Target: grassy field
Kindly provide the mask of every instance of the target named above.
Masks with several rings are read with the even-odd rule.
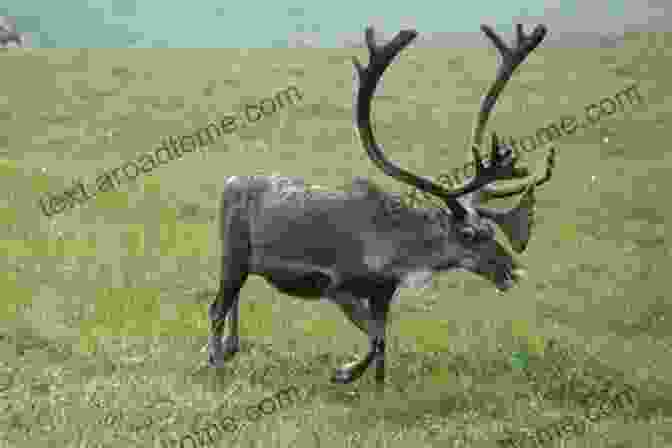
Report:
[[[645,102],[559,140],[555,178],[539,191],[537,228],[523,260],[530,278],[502,297],[487,282],[465,273],[446,273],[426,291],[404,290],[392,310],[388,334],[388,383],[382,392],[375,387],[371,370],[353,386],[330,385],[330,370],[367,348],[367,340],[332,304],[300,301],[277,293],[260,279],[250,278],[241,295],[242,352],[220,373],[199,368],[208,334],[207,306],[215,291],[219,269],[216,207],[225,176],[276,173],[301,176],[316,184],[338,188],[356,175],[369,176],[392,191],[404,191],[402,186],[381,174],[365,156],[352,131],[352,54],[365,61],[365,50],[39,50],[2,52],[0,96],[0,290],[0,423],[1,447],[160,446],[158,439],[176,438],[207,423],[215,411],[229,416],[290,384],[310,391],[310,399],[264,418],[217,445],[249,447],[492,447],[510,431],[516,433],[584,413],[581,392],[562,386],[562,378],[588,385],[595,376],[631,385],[638,391],[635,411],[615,411],[583,435],[566,439],[564,447],[672,447],[672,301],[666,294],[665,266],[672,254],[665,229],[670,220],[672,89],[669,85],[671,34],[629,34],[622,49],[540,49],[524,64],[503,93],[488,130],[519,137],[565,114],[583,116],[583,107],[638,81]],[[468,161],[467,144],[480,97],[495,75],[495,50],[409,48],[388,71],[374,103],[377,136],[393,160],[415,172],[436,176]],[[168,164],[49,220],[41,212],[37,201],[43,194],[67,190],[78,177],[91,182],[95,176],[153,149],[164,136],[185,134],[292,84],[302,90],[303,101]],[[529,164],[542,167],[542,150],[527,155]],[[517,360],[523,356],[536,379],[531,383]],[[112,424],[97,423],[107,415],[120,415]],[[569,355],[558,358],[552,340]]]

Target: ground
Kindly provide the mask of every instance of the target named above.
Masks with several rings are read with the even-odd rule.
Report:
[[[425,291],[404,290],[392,309],[388,335],[388,384],[382,393],[374,387],[372,371],[355,385],[329,385],[329,373],[353,354],[366,352],[367,339],[330,303],[298,301],[274,291],[260,279],[251,278],[243,290],[241,304],[242,351],[222,372],[200,369],[208,330],[207,306],[216,288],[219,265],[216,211],[225,176],[281,173],[334,189],[349,183],[354,176],[368,176],[391,192],[405,189],[379,172],[365,156],[352,130],[352,54],[366,60],[365,50],[32,50],[27,56],[15,50],[2,53],[0,176],[2,204],[0,211],[0,374],[0,433],[11,447],[57,443],[63,446],[146,446],[162,432],[176,439],[208,422],[213,411],[237,416],[236,406],[255,404],[290,384],[311,391],[309,399],[265,417],[234,436],[240,446],[306,447],[321,446],[492,446],[509,432],[541,428],[570,415],[582,415],[584,393],[562,388],[547,378],[556,364],[561,378],[612,378],[616,385],[630,384],[638,391],[636,410],[615,410],[584,435],[568,437],[567,446],[670,447],[672,407],[672,312],[667,275],[670,251],[664,224],[669,221],[672,109],[670,98],[670,34],[629,34],[620,49],[538,49],[516,72],[495,109],[489,128],[504,136],[524,136],[565,114],[584,119],[584,108],[638,81],[644,101],[556,141],[557,166],[553,180],[538,191],[537,227],[522,260],[530,270],[528,280],[501,297],[490,284],[466,273],[445,274]],[[496,73],[494,49],[419,49],[410,47],[389,68],[374,103],[375,132],[392,159],[415,172],[434,177],[468,161],[467,143],[479,99]],[[156,148],[164,136],[192,134],[209,122],[270,97],[290,85],[298,86],[304,98],[215,141],[209,148],[191,152],[49,219],[41,211],[38,198],[69,189],[79,177],[91,183],[97,176]],[[570,354],[556,362],[549,347],[555,341]],[[524,157],[541,168],[545,154],[540,148]]]

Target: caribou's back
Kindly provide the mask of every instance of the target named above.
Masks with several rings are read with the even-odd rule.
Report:
[[[302,179],[276,176],[230,177],[224,190],[221,213],[223,226],[231,225],[226,219],[237,209],[248,226],[251,251],[251,272],[263,275],[275,270],[297,270],[293,263],[304,266],[306,271],[314,268],[344,280],[350,275],[373,277],[377,275],[395,277],[393,272],[384,272],[385,266],[392,267],[396,259],[404,259],[408,263],[414,247],[418,246],[418,235],[428,238],[441,232],[422,231],[429,227],[433,227],[421,210],[403,207],[396,196],[383,191],[366,179],[356,178],[345,190],[333,191],[308,185]]]

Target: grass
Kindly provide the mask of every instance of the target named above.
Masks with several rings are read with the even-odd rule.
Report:
[[[618,49],[538,49],[518,71],[500,99],[488,128],[502,135],[523,136],[567,113],[581,116],[584,107],[637,81],[646,102],[559,140],[554,180],[539,190],[537,228],[522,261],[528,266],[530,279],[503,297],[484,281],[464,273],[444,274],[427,291],[404,291],[392,310],[388,334],[388,385],[377,391],[370,371],[356,385],[329,385],[330,370],[367,349],[367,341],[332,304],[304,302],[282,295],[256,277],[247,281],[241,302],[242,352],[220,373],[199,369],[207,336],[207,305],[216,290],[219,265],[216,208],[225,175],[279,173],[306,177],[307,182],[337,188],[358,175],[367,176],[398,193],[406,188],[381,174],[365,156],[352,131],[350,56],[365,60],[364,50],[38,50],[2,53],[0,165],[0,292],[0,426],[1,446],[151,446],[158,433],[181,435],[207,422],[213,411],[254,403],[289,384],[316,390],[310,401],[266,417],[225,443],[235,446],[490,447],[511,432],[540,427],[581,411],[581,393],[561,387],[565,377],[590,386],[596,376],[638,389],[637,410],[612,414],[582,436],[566,439],[566,447],[672,447],[671,306],[664,269],[671,253],[665,230],[671,216],[667,204],[672,156],[668,150],[672,115],[668,83],[670,34],[632,34]],[[480,96],[494,75],[495,50],[410,49],[400,56],[380,86],[374,108],[377,135],[394,161],[431,177],[465,163],[471,124]],[[289,85],[299,86],[304,100],[229,136],[220,138],[209,149],[184,156],[50,220],[43,216],[36,202],[42,194],[67,190],[75,178],[92,178],[154,148],[164,136],[187,133]],[[527,156],[530,164],[541,167],[545,155],[540,150]],[[117,423],[96,424],[108,414],[120,415]],[[270,374],[260,382],[254,374],[271,366]],[[150,415],[156,421],[145,430],[137,430]],[[100,397],[102,408],[90,405],[93,396]],[[555,345],[566,349],[566,356],[556,356]],[[531,383],[522,368],[536,372]]]

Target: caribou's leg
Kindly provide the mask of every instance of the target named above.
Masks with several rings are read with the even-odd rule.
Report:
[[[371,331],[371,350],[374,351],[375,375],[375,379],[377,383],[384,383],[385,377],[385,334],[387,321],[387,317],[392,299],[396,291],[396,287],[390,294],[372,301],[371,311],[373,327]]]
[[[369,335],[370,322],[371,320],[370,309],[365,304],[363,298],[356,297],[348,293],[338,293],[329,298],[339,306],[339,307],[345,315],[350,321],[354,325],[367,335]]]
[[[220,367],[240,350],[239,333],[239,317],[238,306],[240,291],[249,275],[249,262],[251,254],[249,225],[244,216],[244,207],[236,207],[235,196],[235,191],[225,191],[222,212],[222,244],[220,285],[217,296],[210,306],[208,312],[211,325],[208,347],[208,364],[214,367]],[[229,335],[222,344],[222,336],[227,316],[229,312]]]
[[[347,364],[337,369],[331,380],[336,383],[347,384],[360,378],[367,369],[371,363],[375,361],[375,378],[378,383],[384,382],[385,372],[385,331],[388,311],[394,294],[394,288],[392,290],[383,294],[384,289],[377,295],[371,298],[369,303],[370,309],[365,309],[359,298],[348,301],[344,294],[334,298],[349,319],[357,326],[368,334],[370,343],[370,349],[364,359]]]
[[[235,355],[239,350],[239,335],[238,331],[239,325],[238,304],[240,291],[247,277],[246,272],[239,281],[235,283],[229,282],[230,283],[222,282],[217,297],[211,304],[209,308],[209,316],[211,323],[211,328],[208,347],[208,364],[214,367],[221,367],[224,363]],[[226,322],[227,314],[229,319],[229,334],[222,344],[222,338],[224,327]]]

